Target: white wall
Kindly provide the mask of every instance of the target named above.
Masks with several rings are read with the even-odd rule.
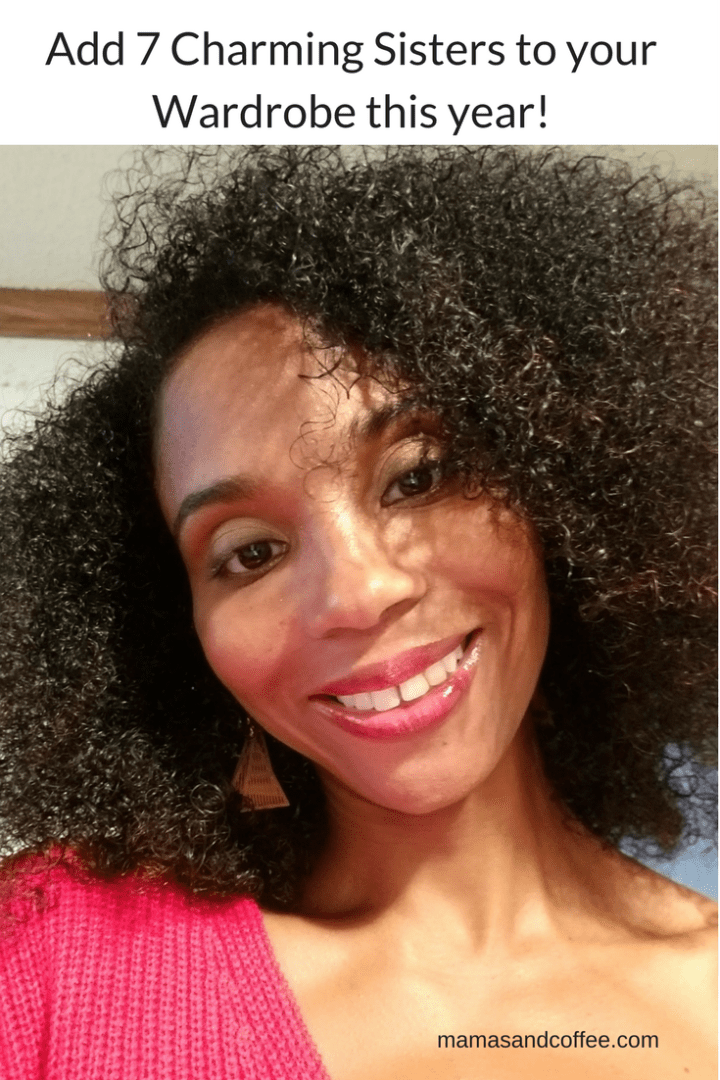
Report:
[[[62,391],[63,377],[70,377],[103,355],[105,347],[101,342],[77,342],[64,340],[13,338],[0,338],[0,433],[16,427],[25,423],[22,410],[40,407],[54,381],[58,376],[58,391]]]
[[[2,194],[0,213],[0,287],[98,289],[97,262],[99,225],[105,204],[104,190],[106,177],[129,157],[129,147],[105,146],[0,146],[0,187]]]

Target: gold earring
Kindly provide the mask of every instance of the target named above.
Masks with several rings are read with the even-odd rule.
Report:
[[[246,739],[233,776],[232,785],[250,805],[243,806],[243,811],[272,809],[289,806],[289,802],[273,770],[263,730],[251,722]]]

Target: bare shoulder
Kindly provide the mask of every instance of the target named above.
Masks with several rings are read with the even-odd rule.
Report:
[[[661,925],[661,940],[679,975],[683,975],[689,999],[700,1005],[703,999],[712,1003],[713,1025],[716,1019],[717,982],[718,972],[718,907],[716,903],[704,896],[664,878],[665,906],[661,911],[664,919]]]
[[[676,1018],[685,1013],[689,1027],[707,1024],[714,1033],[717,1016],[717,945],[718,907],[712,900],[631,860],[624,860],[626,884],[623,899],[623,922],[635,945],[636,964],[631,967],[636,985],[653,1001],[660,1005],[669,1004]]]
[[[718,908],[716,903],[705,896],[658,873],[634,860],[620,856],[620,887],[624,894],[622,907],[629,925],[633,926],[639,934],[675,942],[692,949],[712,946],[716,938],[718,919]]]

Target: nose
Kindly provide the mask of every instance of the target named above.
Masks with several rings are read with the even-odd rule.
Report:
[[[426,588],[425,577],[415,558],[411,538],[407,535],[389,536],[377,523],[345,515],[334,515],[323,521],[308,547],[307,562],[302,571],[306,575],[309,631],[313,637],[321,638],[343,630],[366,630],[382,624],[388,616],[409,610],[424,595]]]

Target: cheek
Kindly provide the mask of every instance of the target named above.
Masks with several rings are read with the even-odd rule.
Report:
[[[239,601],[239,593],[207,609],[196,608],[194,616],[196,631],[208,663],[223,685],[251,712],[258,709],[258,704],[275,696],[287,685],[286,665],[293,652],[289,642],[291,627],[274,609],[270,617],[271,605],[258,606]]]
[[[467,510],[449,516],[442,531],[434,537],[433,560],[436,571],[470,592],[482,593],[506,601],[514,606],[547,606],[547,593],[543,561],[539,546],[528,533],[526,527],[516,520],[495,522],[483,508],[474,510],[471,503]]]
[[[509,670],[527,675],[528,679],[536,678],[545,655],[549,633],[549,601],[543,560],[539,546],[524,524],[513,518],[496,520],[480,507],[474,510],[471,506],[456,515],[452,528],[442,544],[435,546],[435,565],[439,575],[451,582],[471,611],[478,607],[479,617],[505,657]]]

